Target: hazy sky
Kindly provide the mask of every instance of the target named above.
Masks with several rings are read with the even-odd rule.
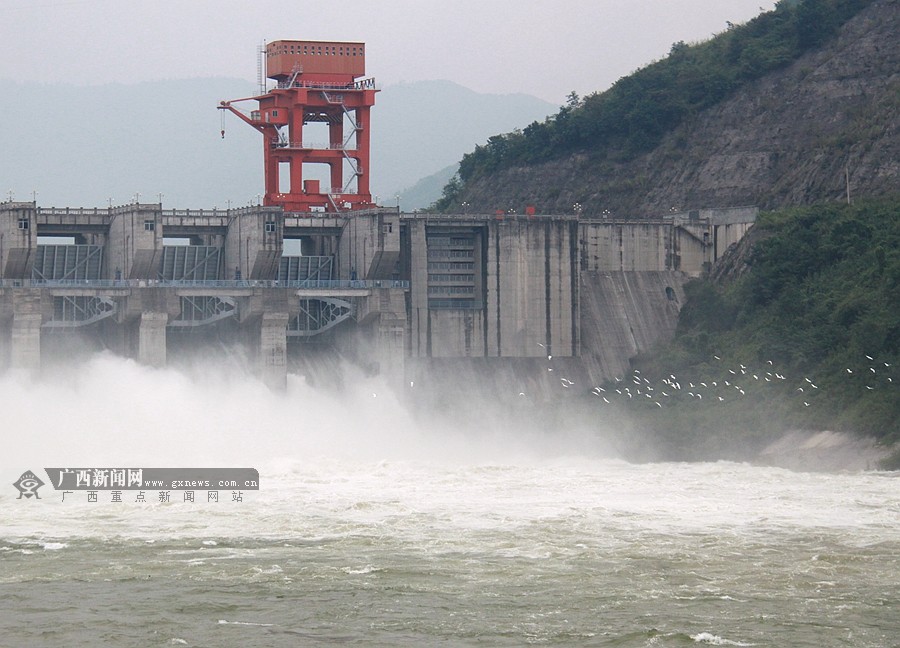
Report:
[[[83,85],[211,76],[256,79],[256,48],[264,41],[280,39],[347,40],[367,42],[367,72],[381,85],[428,79],[449,79],[479,92],[531,94],[560,105],[571,90],[583,94],[607,88],[614,80],[667,53],[673,42],[703,40],[726,28],[726,21],[741,23],[774,6],[774,0],[454,0],[315,0],[0,0],[0,78]]]

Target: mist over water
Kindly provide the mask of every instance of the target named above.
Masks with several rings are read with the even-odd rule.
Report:
[[[380,378],[368,376],[350,365],[338,365],[339,386],[331,388],[313,387],[302,374],[289,374],[285,392],[272,391],[248,372],[240,358],[184,363],[176,368],[152,369],[104,352],[82,364],[57,366],[38,379],[11,371],[0,378],[0,390],[11,447],[4,454],[3,469],[18,469],[23,465],[114,465],[205,466],[278,462],[291,459],[306,462],[323,458],[365,460],[495,461],[507,458],[536,458],[586,452],[595,455],[604,450],[601,437],[547,429],[523,419],[512,420],[504,410],[488,402],[466,402],[457,412],[414,411],[415,391],[400,396]]]
[[[468,402],[463,409],[417,407],[416,385],[398,397],[384,382],[345,365],[331,387],[315,386],[300,374],[289,375],[286,392],[271,392],[242,368],[246,363],[239,355],[201,363],[173,357],[176,368],[156,370],[101,353],[78,365],[56,367],[38,380],[12,373],[0,377],[4,438],[0,492],[0,645],[86,646],[91,645],[291,646],[342,643],[365,645],[511,645],[683,646],[690,645],[897,646],[900,628],[895,612],[900,602],[900,482],[890,473],[812,474],[726,462],[630,464],[615,455],[617,431],[599,424],[548,428],[534,409],[509,410],[490,402]],[[249,466],[259,469],[262,489],[235,503],[224,490],[219,503],[104,501],[66,500],[45,486],[40,501],[18,499],[12,484],[25,469],[43,475],[46,466],[155,467]]]

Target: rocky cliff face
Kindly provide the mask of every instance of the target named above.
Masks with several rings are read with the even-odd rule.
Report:
[[[672,133],[653,151],[626,164],[604,160],[601,151],[591,151],[539,165],[508,169],[469,183],[459,199],[484,210],[517,209],[533,204],[541,212],[566,213],[578,201],[587,216],[609,210],[614,216],[641,216],[694,208],[754,205],[766,209],[846,198],[848,173],[852,198],[883,196],[897,192],[900,178],[900,1],[879,0],[847,23],[823,48],[807,54],[788,67],[748,85],[723,102],[697,115]]]

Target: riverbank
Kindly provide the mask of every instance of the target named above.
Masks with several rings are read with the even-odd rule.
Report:
[[[764,448],[753,463],[760,465],[777,467],[806,472],[828,472],[874,470],[884,469],[891,458],[896,455],[897,449],[880,443],[872,437],[861,437],[842,432],[801,430],[791,430]]]

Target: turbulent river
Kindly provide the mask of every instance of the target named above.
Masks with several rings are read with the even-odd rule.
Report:
[[[360,376],[339,393],[319,392],[293,376],[286,394],[275,394],[227,370],[204,375],[143,369],[125,361],[101,356],[78,372],[33,383],[16,375],[0,378],[4,447],[0,462],[0,567],[0,646],[296,646],[340,643],[373,646],[704,646],[900,647],[900,479],[889,473],[816,474],[724,462],[631,464],[611,456],[591,436],[507,431],[498,419],[478,431],[463,431],[413,418],[379,385]],[[187,503],[176,490],[166,503],[152,493],[138,503],[132,490],[116,503],[102,490],[96,503],[79,491],[65,497],[45,484],[39,498],[20,498],[12,483],[27,469],[45,481],[48,466],[253,466],[261,475],[259,492],[222,490],[218,502],[208,502],[206,490]]]

